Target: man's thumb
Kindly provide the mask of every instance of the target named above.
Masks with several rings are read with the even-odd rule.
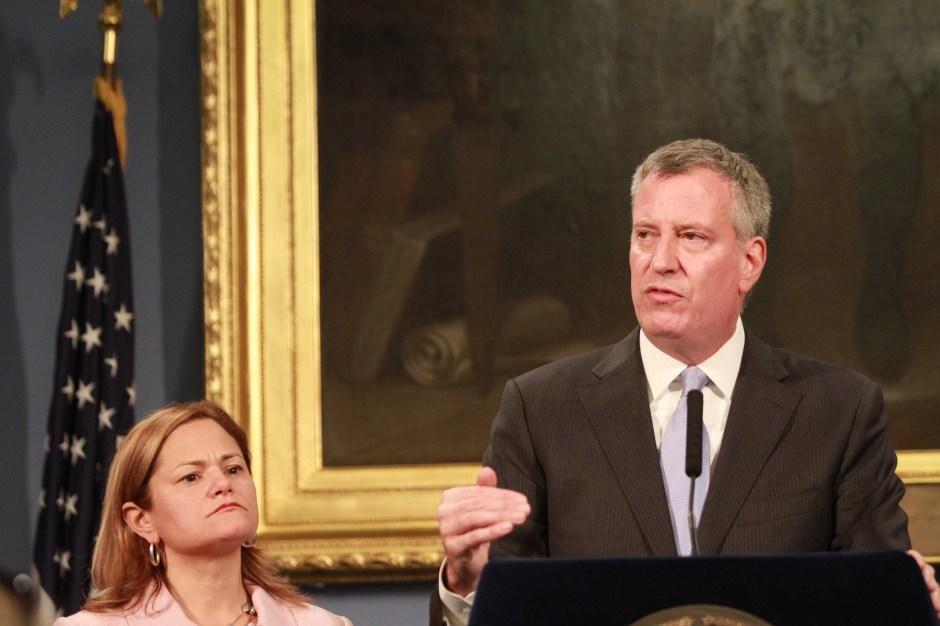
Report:
[[[476,486],[493,487],[497,487],[497,476],[494,470],[490,467],[484,466],[478,474],[476,481]]]

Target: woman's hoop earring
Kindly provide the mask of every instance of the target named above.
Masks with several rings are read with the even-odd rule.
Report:
[[[255,532],[249,539],[242,543],[242,547],[247,548],[253,548],[257,540],[257,532]]]
[[[159,548],[157,544],[151,542],[149,545],[149,556],[151,564],[154,568],[158,568],[161,564],[162,560],[162,556],[160,552]]]

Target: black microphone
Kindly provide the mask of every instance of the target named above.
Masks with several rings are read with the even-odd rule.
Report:
[[[689,526],[692,543],[692,555],[698,555],[698,542],[696,521],[694,515],[695,479],[702,474],[703,422],[703,396],[701,390],[690,390],[687,396],[687,426],[686,459],[685,471],[690,480],[689,509]]]
[[[692,479],[699,477],[702,472],[703,422],[703,396],[701,390],[690,390],[687,396],[687,432],[685,473]]]

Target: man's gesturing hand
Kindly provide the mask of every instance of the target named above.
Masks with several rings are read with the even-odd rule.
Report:
[[[912,556],[916,561],[924,578],[934,609],[937,615],[940,619],[940,586],[936,579],[934,569],[917,550],[908,550],[908,554]]]
[[[441,536],[447,559],[445,570],[445,586],[462,597],[476,590],[482,570],[488,560],[490,543],[510,533],[514,526],[525,521],[531,511],[525,496],[517,492],[496,487],[498,478],[493,468],[483,467],[479,473],[474,486],[452,488],[444,492],[437,514]]]

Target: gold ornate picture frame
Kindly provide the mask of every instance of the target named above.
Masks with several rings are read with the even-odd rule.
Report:
[[[431,577],[443,558],[433,515],[444,488],[474,480],[474,465],[323,468],[320,425],[316,172],[316,103],[313,2],[227,2],[206,0],[203,4],[204,208],[207,395],[233,411],[249,430],[261,516],[259,540],[280,565],[305,581]]]
[[[472,482],[479,465],[468,463],[327,467],[323,463],[318,205],[317,76],[314,0],[229,2],[202,0],[203,200],[207,396],[231,410],[248,430],[259,494],[260,542],[282,567],[299,580],[322,581],[424,578],[433,576],[442,557],[434,513],[444,488]],[[900,451],[898,470],[916,501],[911,533],[934,537],[939,521],[934,514],[940,480],[940,451],[936,450]],[[940,554],[940,549],[930,545],[923,549]]]

